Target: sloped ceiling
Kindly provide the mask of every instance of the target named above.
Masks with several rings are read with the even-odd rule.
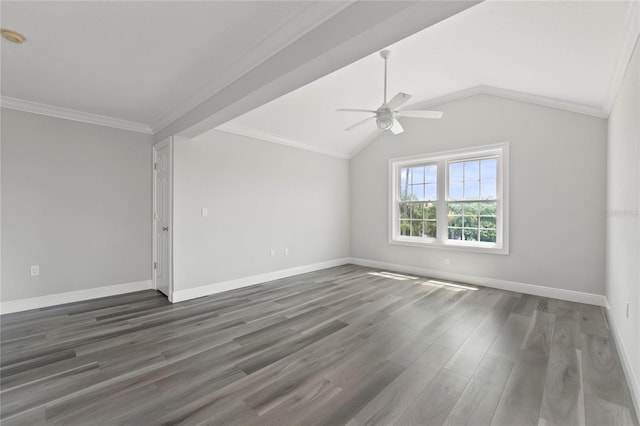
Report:
[[[617,89],[616,80],[624,69],[638,32],[638,5],[631,2],[581,1],[486,1],[390,46],[392,52],[389,62],[389,97],[400,91],[413,95],[406,108],[437,108],[438,103],[478,93],[489,93],[603,117],[607,116]],[[220,129],[348,158],[380,134],[374,122],[350,131],[343,130],[350,125],[367,117],[368,113],[336,112],[337,108],[354,108],[377,109],[383,102],[383,61],[376,52],[358,61],[226,123]]]
[[[1,26],[23,33],[28,40],[20,46],[2,40],[2,106],[153,133],[159,138],[175,134],[194,135],[297,88],[389,44],[474,5],[476,1],[227,1],[1,1]]]

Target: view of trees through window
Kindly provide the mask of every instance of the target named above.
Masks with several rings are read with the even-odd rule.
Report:
[[[497,158],[487,158],[474,160],[453,162],[449,163],[448,239],[453,240],[458,240],[488,242],[496,242],[496,220],[497,204],[496,200],[497,186]]]
[[[497,158],[487,158],[453,162],[448,164],[447,239],[496,243],[497,210]],[[426,165],[400,168],[399,232],[403,237],[437,238],[437,210],[438,196],[437,165]]]
[[[469,203],[448,203],[448,239],[455,240],[459,240],[489,242],[496,242],[496,202],[473,202]]]
[[[437,222],[436,217],[437,213],[435,201],[437,201],[437,165],[421,165],[400,169],[400,176],[401,191],[400,196],[401,201],[399,205],[400,213],[400,235],[414,237],[425,237],[436,238],[437,232]]]

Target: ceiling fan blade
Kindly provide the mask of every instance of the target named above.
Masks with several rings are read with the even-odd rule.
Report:
[[[375,115],[376,111],[375,110],[361,109],[337,109],[336,111],[356,112],[365,112],[374,113]]]
[[[392,111],[402,105],[406,102],[411,98],[411,95],[405,93],[399,92],[399,93],[395,95],[392,99],[382,106],[382,108],[386,108]]]
[[[393,134],[399,134],[403,132],[404,132],[404,130],[402,126],[398,120],[394,118],[394,122],[391,128],[390,129]]]
[[[377,117],[373,116],[372,116],[358,122],[346,128],[345,130],[349,131],[354,129],[355,128],[360,127],[360,126],[365,124],[371,120],[373,120]]]
[[[401,117],[424,118],[431,118],[438,119],[442,117],[443,113],[444,112],[438,111],[414,110],[405,110],[401,111],[397,111],[396,114]]]

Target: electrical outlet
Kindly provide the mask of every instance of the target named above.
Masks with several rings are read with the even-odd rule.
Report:
[[[276,253],[277,252],[273,249],[272,249],[269,251],[270,257],[275,257]]]
[[[289,248],[285,248],[284,251],[284,255],[287,256],[289,255]]]
[[[201,209],[201,216],[203,217],[207,217],[208,215],[208,208],[205,207]]]
[[[450,258],[446,257],[442,260],[444,261],[444,265],[450,265]]]
[[[30,270],[31,276],[38,276],[39,274],[39,265],[31,265]]]

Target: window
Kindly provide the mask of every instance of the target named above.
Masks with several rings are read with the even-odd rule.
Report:
[[[508,143],[473,149],[448,152],[425,156],[390,160],[390,196],[391,220],[390,243],[395,244],[449,248],[508,254],[508,209],[507,198],[508,192],[507,177]]]

